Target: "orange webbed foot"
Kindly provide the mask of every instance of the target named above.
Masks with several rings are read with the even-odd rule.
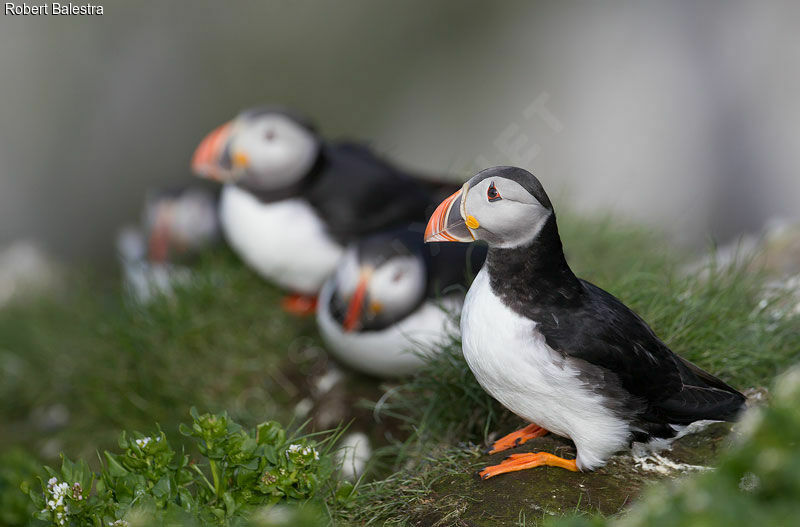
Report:
[[[283,297],[281,305],[285,312],[298,316],[308,316],[312,315],[316,312],[317,302],[317,297],[297,294],[290,294]]]
[[[549,433],[547,430],[532,423],[525,427],[509,434],[495,441],[487,453],[492,454],[516,447],[526,442],[531,439],[543,436]]]
[[[544,452],[537,453],[527,453],[513,454],[497,465],[489,466],[480,471],[479,475],[483,480],[488,479],[497,475],[509,472],[524,470],[541,466],[554,466],[563,468],[572,471],[579,471],[575,459],[569,460]]]

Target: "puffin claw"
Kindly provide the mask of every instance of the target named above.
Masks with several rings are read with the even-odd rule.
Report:
[[[506,435],[493,443],[491,447],[487,450],[486,454],[492,454],[516,447],[526,442],[531,439],[545,435],[549,432],[545,429],[533,423],[521,429]]]
[[[499,464],[486,467],[479,474],[482,480],[488,479],[501,474],[516,471],[524,470],[541,466],[550,466],[563,468],[570,471],[579,472],[575,459],[568,460],[545,452],[537,452],[535,453],[524,453],[514,454],[505,459]]]

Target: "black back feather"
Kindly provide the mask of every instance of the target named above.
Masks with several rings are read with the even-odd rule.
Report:
[[[324,145],[321,152],[322,162],[318,173],[312,177],[302,195],[317,211],[325,222],[333,239],[344,243],[381,230],[400,227],[412,222],[421,222],[426,220],[426,212],[433,198],[420,184],[411,177],[375,155],[365,146],[348,144]]]

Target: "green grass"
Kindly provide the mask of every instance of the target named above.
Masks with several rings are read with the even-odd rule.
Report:
[[[48,442],[56,441],[58,449],[73,457],[91,457],[97,448],[113,445],[123,429],[148,429],[157,421],[167,432],[173,432],[193,405],[208,411],[227,410],[234,419],[247,425],[275,417],[285,422],[291,419],[290,404],[302,390],[281,372],[289,362],[294,370],[303,370],[303,350],[315,344],[313,321],[289,319],[277,306],[280,293],[240,266],[231,254],[224,252],[207,256],[197,267],[198,283],[145,308],[127,303],[116,289],[103,289],[86,276],[75,279],[55,298],[42,298],[0,311],[0,366],[5,381],[0,385],[0,414],[5,425],[0,432],[0,446],[5,448],[15,444],[49,451]],[[65,427],[53,429],[41,415],[56,404],[65,407],[69,416]]]
[[[304,378],[315,366],[319,341],[312,321],[288,317],[278,307],[280,292],[258,279],[225,250],[204,256],[196,267],[197,283],[145,308],[127,304],[117,288],[86,272],[74,277],[55,296],[22,302],[0,311],[0,449],[7,453],[0,461],[0,504],[8,503],[12,512],[19,506],[10,493],[32,464],[22,451],[50,464],[57,453],[94,462],[97,451],[112,448],[122,430],[150,430],[156,422],[171,437],[194,405],[202,411],[226,412],[247,427],[269,419],[291,424],[294,404],[309,393]],[[689,258],[653,233],[606,218],[586,220],[562,214],[559,220],[568,258],[576,273],[613,293],[636,310],[675,351],[740,388],[768,385],[776,374],[800,359],[800,337],[796,320],[773,318],[770,307],[758,308],[764,277],[745,268],[711,269],[706,277],[686,276],[680,271]],[[400,383],[387,384],[388,391],[374,410],[385,421],[393,422],[390,444],[378,449],[371,477],[378,481],[360,484],[356,505],[335,515],[345,524],[386,523],[404,524],[427,507],[437,507],[445,515],[469,497],[453,497],[452,503],[430,502],[428,492],[441,479],[477,461],[478,448],[492,430],[508,431],[520,424],[479,388],[461,357],[456,341],[417,375]],[[361,404],[374,406],[381,392],[378,381],[363,379],[369,399]],[[519,516],[528,526],[542,519]]]

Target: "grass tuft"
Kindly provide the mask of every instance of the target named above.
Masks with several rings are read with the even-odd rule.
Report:
[[[292,419],[291,405],[301,390],[281,373],[287,361],[302,372],[302,353],[314,332],[313,320],[293,320],[278,308],[281,293],[241,266],[232,254],[223,252],[206,255],[197,265],[195,282],[146,306],[129,303],[117,289],[102,288],[89,276],[74,277],[63,295],[18,304],[0,311],[0,367],[4,380],[0,385],[0,414],[6,424],[0,431],[0,446],[25,445],[49,461],[62,452],[71,457],[91,458],[94,451],[110,448],[122,430],[147,428],[158,421],[167,433],[173,433],[192,405],[218,412],[227,410],[231,417],[248,426],[273,418],[287,423]]]

